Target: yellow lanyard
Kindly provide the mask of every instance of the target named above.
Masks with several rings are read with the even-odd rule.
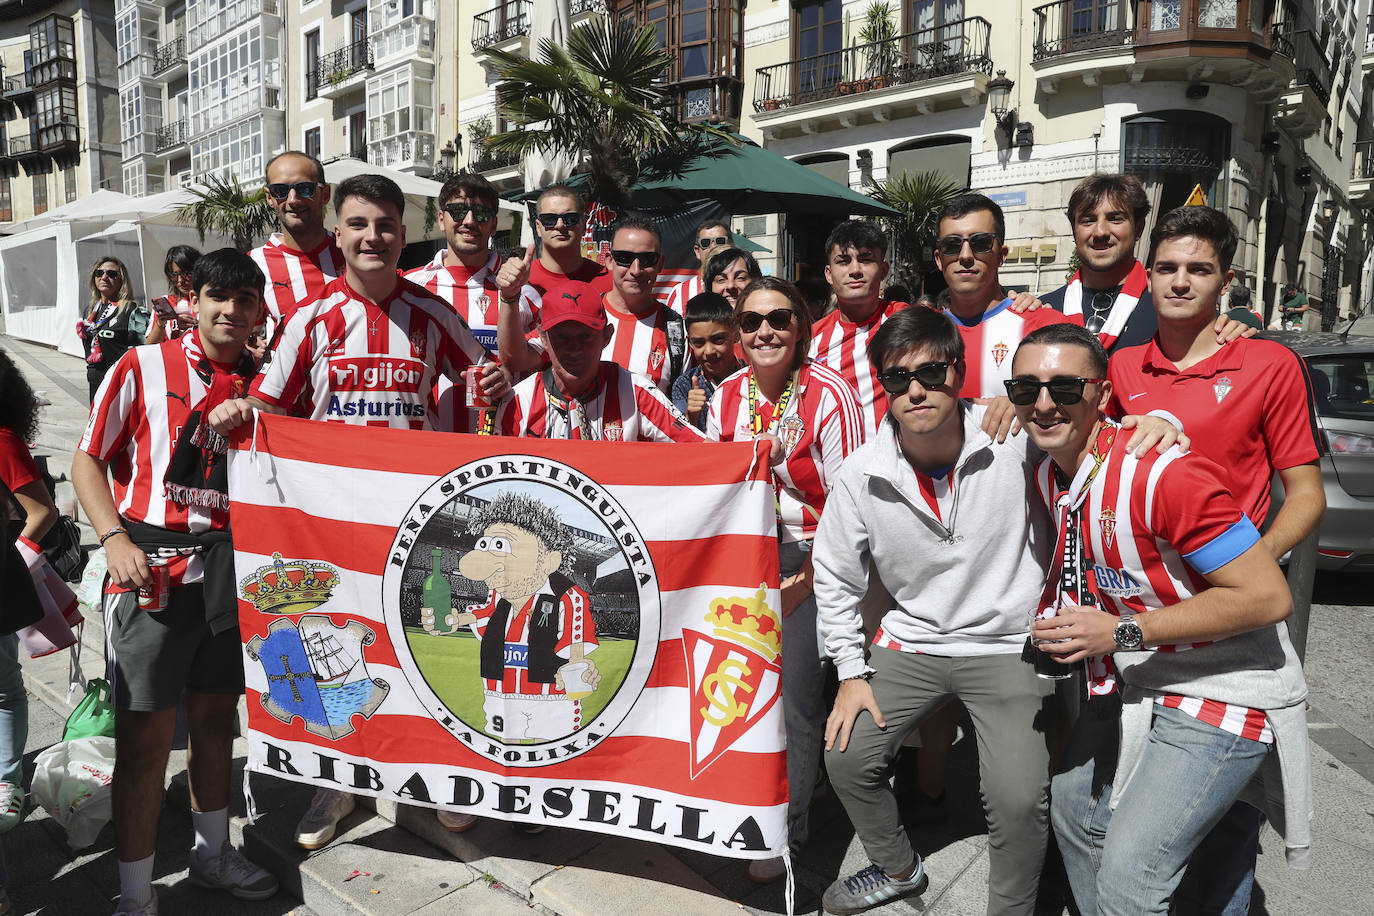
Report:
[[[798,377],[798,373],[794,372],[789,379],[787,386],[777,402],[772,419],[765,431],[763,425],[762,418],[758,411],[757,406],[758,397],[756,379],[751,370],[749,378],[749,411],[752,434],[755,438],[764,432],[772,432],[784,415],[789,405]]]

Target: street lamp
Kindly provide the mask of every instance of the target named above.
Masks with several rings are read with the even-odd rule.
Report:
[[[440,165],[429,175],[432,180],[443,182],[455,174],[454,166],[457,154],[453,141],[447,141],[439,153]]]
[[[1322,205],[1322,217],[1324,222],[1330,223],[1335,217],[1338,211],[1338,206],[1334,200],[1325,200]]]
[[[1006,77],[1006,70],[997,70],[997,76],[987,83],[989,109],[998,126],[1010,134],[1016,115],[1015,110],[1010,107],[1011,91],[1016,83]]]

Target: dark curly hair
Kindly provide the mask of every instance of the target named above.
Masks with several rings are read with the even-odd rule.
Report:
[[[0,425],[9,429],[26,442],[31,441],[37,434],[39,405],[31,387],[6,351],[0,350]]]
[[[557,511],[545,503],[526,494],[501,492],[484,507],[476,512],[468,521],[469,533],[480,536],[493,524],[505,523],[531,533],[541,541],[546,551],[558,551],[562,557],[561,570],[571,570],[571,550],[573,541],[571,533]]]

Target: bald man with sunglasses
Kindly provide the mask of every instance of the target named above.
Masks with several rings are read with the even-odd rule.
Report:
[[[656,298],[654,288],[662,263],[662,244],[659,230],[648,220],[630,214],[615,225],[610,253],[603,257],[603,264],[610,272],[613,287],[602,295],[602,303],[614,332],[602,355],[603,360],[611,361],[634,373],[644,376],[665,394],[671,394],[673,384],[682,372],[687,353],[683,317]]]

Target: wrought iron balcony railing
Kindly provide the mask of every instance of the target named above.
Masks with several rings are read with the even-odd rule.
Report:
[[[1329,103],[1332,80],[1332,70],[1330,62],[1315,34],[1308,30],[1293,30],[1286,33],[1292,47],[1292,57],[1296,71],[1293,85],[1310,87],[1324,107]]]
[[[155,75],[187,62],[186,51],[186,41],[184,36],[179,36],[155,48],[152,72]]]
[[[474,50],[483,50],[494,45],[528,33],[530,16],[531,0],[506,0],[508,1],[474,17],[472,42]]]
[[[469,167],[472,171],[481,172],[498,169],[502,169],[514,167],[519,163],[520,158],[517,154],[485,150],[470,160]]]
[[[1059,0],[1035,8],[1035,37],[1033,47],[1033,59],[1037,61],[1078,52],[1128,47],[1134,44],[1134,18],[1133,5],[1125,0],[1103,3],[1086,3],[1081,0]]]
[[[320,57],[317,68],[321,88],[339,83],[360,72],[374,69],[374,56],[370,42],[364,39]]]
[[[159,128],[156,134],[155,147],[155,152],[161,152],[187,143],[189,138],[186,119],[176,121],[166,124]]]

